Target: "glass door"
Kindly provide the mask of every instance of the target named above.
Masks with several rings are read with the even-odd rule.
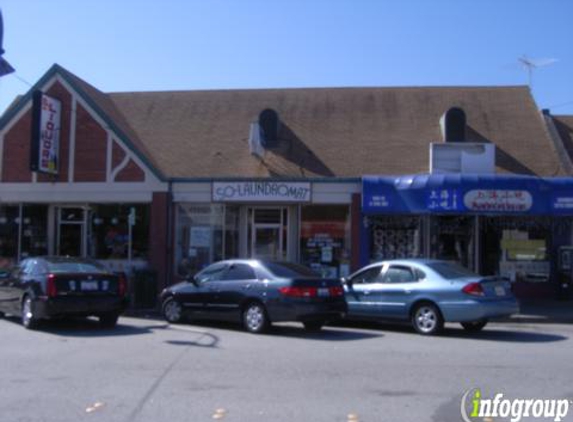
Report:
[[[58,207],[56,215],[57,220],[56,229],[57,227],[56,246],[55,250],[57,255],[68,256],[86,256],[87,252],[87,224],[88,210],[81,207]]]
[[[287,238],[288,228],[287,209],[284,207],[260,207],[249,209],[250,237],[250,251],[249,255],[253,258],[276,260],[285,260],[287,253]]]

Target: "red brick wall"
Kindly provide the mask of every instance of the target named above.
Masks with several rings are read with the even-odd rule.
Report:
[[[77,111],[75,149],[74,182],[106,182],[106,162],[107,140],[107,133],[91,116],[83,107],[78,104]]]
[[[31,182],[32,178],[32,173],[30,170],[30,153],[32,114],[31,109],[23,115],[6,134],[4,142],[4,150],[2,168],[2,182]],[[55,83],[46,93],[62,102],[62,111],[60,127],[60,151],[59,174],[55,176],[44,175],[38,174],[38,182],[59,181],[63,181],[67,180],[69,145],[70,110],[71,96],[67,90],[59,83]]]
[[[31,182],[32,178],[32,174],[29,169],[30,167],[30,146],[32,110],[24,114],[22,118],[6,133],[4,140],[4,146],[2,168],[2,182]]]
[[[115,181],[120,182],[142,182],[146,179],[143,171],[137,165],[133,160],[130,160],[126,167],[121,170],[116,176]]]
[[[122,182],[141,182],[145,181],[145,176],[143,170],[131,159],[126,166],[116,176],[115,181]],[[121,147],[115,142],[113,143],[112,164],[112,168],[114,168],[120,164],[125,157],[125,153]]]

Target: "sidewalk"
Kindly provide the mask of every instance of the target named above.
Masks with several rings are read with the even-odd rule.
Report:
[[[520,310],[519,314],[513,316],[508,320],[511,322],[548,323],[573,323],[573,300],[565,301],[536,299],[530,300],[522,299],[520,302]]]

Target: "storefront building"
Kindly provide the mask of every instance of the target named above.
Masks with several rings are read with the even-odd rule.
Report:
[[[220,180],[209,183],[178,183],[175,188],[173,198],[176,205],[175,256],[178,272],[182,274],[197,271],[210,263],[224,258],[253,257],[303,263],[326,277],[337,277],[349,274],[351,263],[351,226],[350,207],[352,196],[359,191],[359,181],[287,181]]]
[[[501,275],[509,278],[513,283],[516,294],[521,297],[556,297],[559,289],[558,252],[560,247],[572,245],[571,218],[573,214],[573,178],[542,178],[529,176],[445,174],[427,174],[390,177],[364,177],[363,182],[363,198],[364,234],[361,246],[363,261],[409,257],[423,257],[453,260],[484,275]]]
[[[345,88],[104,93],[56,64],[0,117],[0,267],[8,267],[28,256],[51,254],[86,256],[100,260],[114,270],[131,273],[134,269],[149,268],[156,274],[158,290],[218,260],[239,257],[269,258],[303,263],[326,277],[344,276],[370,260],[406,256],[451,256],[479,272],[534,275],[552,273],[551,249],[571,242],[568,201],[538,211],[545,187],[529,188],[512,181],[507,189],[502,174],[537,179],[571,175],[551,136],[526,87],[468,88]],[[385,175],[428,174],[431,143],[448,144],[449,140],[495,145],[495,155],[488,173],[501,177],[492,184],[472,186],[477,195],[506,190],[533,198],[528,210],[472,208],[465,207],[466,178],[456,184],[435,185],[432,176],[423,184],[424,200],[412,208],[396,201],[402,196],[387,192]],[[430,185],[438,195],[459,195],[449,210],[440,202],[430,202]],[[527,270],[512,264],[516,256],[527,256]],[[375,183],[363,175],[381,175]]]

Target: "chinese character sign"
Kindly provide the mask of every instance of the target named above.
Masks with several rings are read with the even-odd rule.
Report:
[[[455,211],[459,210],[459,199],[460,195],[457,189],[431,189],[428,193],[428,200],[427,205],[429,210],[436,211]]]

